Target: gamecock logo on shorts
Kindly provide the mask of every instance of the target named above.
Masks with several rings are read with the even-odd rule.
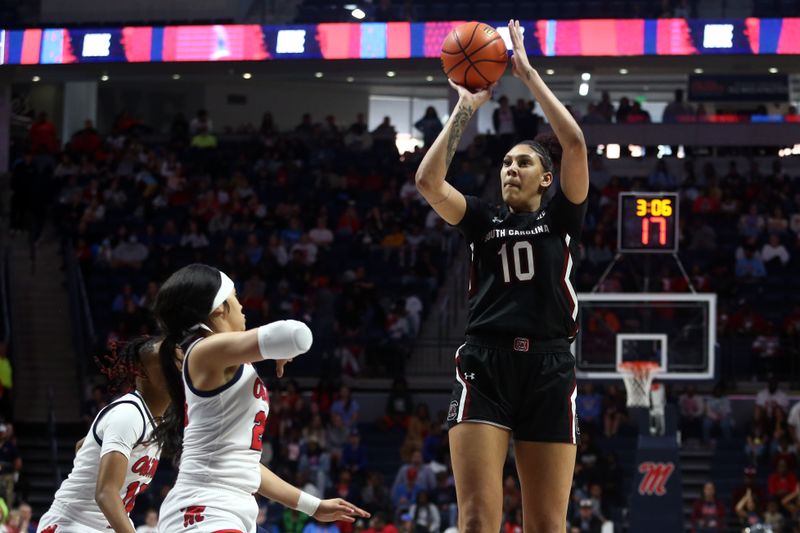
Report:
[[[666,463],[643,462],[639,465],[638,472],[644,474],[638,488],[638,494],[645,496],[664,496],[667,492],[666,485],[676,466],[672,462]]]
[[[450,404],[447,419],[448,421],[453,420],[457,417],[458,409],[458,401],[453,400]]]
[[[205,518],[203,514],[206,508],[205,506],[190,506],[186,508],[181,510],[184,514],[184,526],[185,528],[198,523],[202,522]]]
[[[53,525],[42,529],[41,533],[56,533],[58,526],[59,525]]]

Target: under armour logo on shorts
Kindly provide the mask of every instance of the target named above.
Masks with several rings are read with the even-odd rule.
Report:
[[[514,351],[518,351],[527,352],[529,349],[530,344],[529,339],[519,337],[514,339],[513,347]]]
[[[191,506],[181,510],[184,514],[184,526],[185,528],[200,522],[204,521],[205,518],[203,514],[206,508],[205,506]]]

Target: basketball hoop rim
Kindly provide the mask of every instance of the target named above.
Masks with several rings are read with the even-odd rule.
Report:
[[[637,372],[654,372],[660,369],[660,365],[658,363],[651,361],[626,361],[618,364],[618,368],[620,371]]]

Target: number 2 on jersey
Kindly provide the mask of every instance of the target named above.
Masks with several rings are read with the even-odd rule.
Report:
[[[252,450],[261,451],[263,446],[262,438],[266,427],[267,415],[265,411],[259,411],[256,415],[254,421],[254,426],[252,432],[251,445],[250,449]]]
[[[531,243],[527,241],[518,241],[513,244],[511,255],[513,255],[513,276],[519,281],[530,281],[534,276],[534,258],[533,247]],[[508,243],[504,243],[498,253],[501,257],[504,283],[510,283],[512,275],[512,265],[508,257]],[[522,254],[526,256],[526,264],[523,265]]]

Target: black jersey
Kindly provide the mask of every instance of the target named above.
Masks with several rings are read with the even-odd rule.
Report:
[[[505,207],[497,209],[479,198],[466,196],[467,208],[462,220],[456,227],[465,235],[471,250],[469,290],[469,309],[466,333],[472,335],[500,335],[519,336],[539,340],[573,338],[577,333],[577,300],[574,288],[574,255],[577,250],[581,230],[587,207],[587,200],[579,205],[571,203],[559,188],[552,199],[536,212],[512,213]]]

